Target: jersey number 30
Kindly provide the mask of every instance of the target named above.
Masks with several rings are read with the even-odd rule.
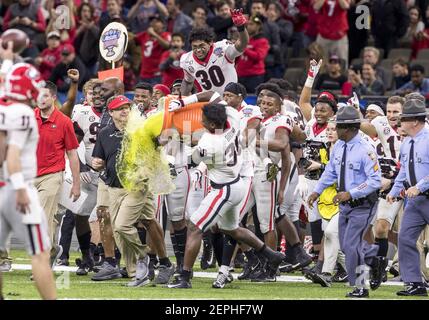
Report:
[[[225,82],[225,78],[222,71],[220,67],[216,65],[209,67],[208,72],[204,70],[200,70],[195,73],[195,75],[198,79],[201,84],[202,87],[206,90],[210,90],[213,86],[218,87],[219,87],[223,86]]]

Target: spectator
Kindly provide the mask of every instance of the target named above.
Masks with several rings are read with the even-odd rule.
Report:
[[[349,61],[360,57],[361,50],[367,46],[369,33],[368,29],[362,27],[356,23],[358,19],[362,19],[362,12],[356,9],[360,6],[367,4],[367,0],[358,0],[354,1],[351,1],[351,6],[347,13],[348,15],[348,20],[349,28],[348,32],[349,46]]]
[[[363,63],[370,64],[375,68],[376,72],[376,77],[384,83],[387,83],[387,76],[386,72],[384,68],[378,65],[380,52],[377,48],[373,47],[366,47],[364,48],[363,57]]]
[[[118,0],[107,0],[107,11],[104,11],[101,16],[99,22],[99,27],[101,33],[109,23],[119,20],[118,19],[121,21],[127,22],[127,16],[126,12],[122,7]]]
[[[373,0],[371,8],[371,30],[375,40],[375,46],[384,49],[384,58],[387,58],[390,49],[396,47],[398,40],[406,34],[409,23],[409,15],[404,0],[392,0],[388,1],[382,0]]]
[[[247,30],[250,38],[249,43],[242,56],[239,57],[236,68],[240,83],[244,85],[248,93],[254,93],[257,86],[264,81],[265,67],[265,59],[268,53],[269,47],[268,39],[265,38],[262,32],[262,17],[259,15],[255,15],[250,18],[247,26]]]
[[[412,43],[417,34],[425,29],[425,26],[422,20],[421,14],[419,8],[415,6],[413,6],[408,9],[409,16],[409,20],[410,22],[407,30],[405,35],[404,36],[401,40],[404,44],[409,45]]]
[[[75,48],[79,56],[86,67],[92,71],[91,74],[95,73],[94,67],[97,62],[98,58],[98,51],[94,49],[94,43],[98,43],[100,35],[100,30],[98,26],[95,21],[94,8],[91,4],[87,3],[82,3],[78,8],[77,12],[78,14],[78,26],[74,43]]]
[[[287,61],[288,44],[292,38],[293,32],[293,24],[289,21],[282,18],[282,9],[281,5],[277,2],[272,2],[268,4],[267,17],[268,21],[273,23],[277,25],[279,30],[280,37],[281,43],[280,49],[282,65],[281,73],[284,74],[284,67]]]
[[[132,67],[133,63],[132,58],[130,55],[126,54],[125,53],[123,61],[124,75],[124,81],[125,91],[133,91],[134,88],[137,82],[137,78],[135,73]]]
[[[363,63],[362,68],[362,80],[358,88],[352,88],[358,95],[384,95],[384,86],[382,82],[376,78],[376,72],[372,64]]]
[[[362,82],[361,73],[362,75],[362,66],[360,65],[350,65],[348,71],[348,78],[347,82],[344,83],[342,87],[342,95],[349,96],[351,96],[353,91],[357,88],[359,87]]]
[[[314,14],[314,11],[309,0],[298,0],[296,1],[281,1],[284,9],[282,11],[285,18],[293,23],[293,29],[294,31],[292,35],[291,44],[293,48],[293,55],[294,57],[298,56],[301,49],[307,47],[309,43],[313,42],[316,39],[310,39],[306,36],[306,32],[307,28],[310,11]]]
[[[324,49],[325,53],[338,55],[341,59],[345,61],[346,67],[348,64],[348,55],[349,45],[347,33],[349,28],[348,24],[347,11],[350,7],[350,0],[337,0],[333,1],[321,0],[315,0],[313,6],[314,10],[319,13],[317,21],[318,31],[317,41]]]
[[[193,20],[191,18],[181,11],[181,7],[176,0],[167,0],[166,7],[168,11],[169,17],[167,21],[167,31],[171,33],[177,33],[188,34],[192,28]]]
[[[60,35],[58,31],[51,31],[47,36],[47,48],[43,50],[40,56],[35,59],[35,63],[42,75],[45,80],[48,80],[54,67],[60,63],[61,61]]]
[[[67,44],[62,47],[61,52],[61,63],[55,66],[49,79],[49,81],[53,82],[58,88],[58,96],[61,102],[65,99],[60,94],[65,95],[69,89],[70,85],[70,80],[67,74],[67,69],[77,69],[80,75],[78,88],[81,91],[84,84],[90,77],[87,72],[85,66],[81,60],[76,55],[74,47],[70,44]]]
[[[272,78],[282,78],[284,74],[282,73],[283,67],[283,63],[281,53],[281,48],[280,31],[277,25],[271,22],[266,19],[266,5],[264,0],[253,0],[251,8],[251,16],[260,15],[263,22],[263,27],[262,29],[264,37],[268,39],[270,47],[269,51],[266,57],[265,64],[266,74],[265,79],[266,81]]]
[[[169,51],[165,51],[161,57],[160,69],[162,76],[162,83],[167,86],[170,87],[176,79],[180,78],[183,79],[183,70],[180,66],[180,57],[185,53],[184,49],[185,41],[183,34],[178,33],[174,33],[172,36],[171,47]]]
[[[18,2],[10,5],[3,19],[3,29],[4,31],[11,28],[15,28],[21,30],[27,34],[31,42],[31,46],[23,51],[21,55],[24,57],[29,57],[34,58],[38,56],[40,50],[45,44],[44,32],[46,28],[46,23],[41,9],[31,0],[19,0]]]
[[[415,59],[418,53],[421,49],[424,49],[429,48],[429,28],[428,23],[422,27],[420,24],[420,20],[415,28],[414,36],[411,44],[412,52],[411,59]],[[414,20],[415,22],[415,15],[414,13],[411,17],[411,12],[410,15],[410,23],[411,25]],[[429,15],[429,7],[428,5],[428,10],[425,11],[426,17],[426,22]],[[413,12],[416,11],[415,9]]]
[[[171,39],[170,33],[165,31],[165,25],[162,19],[156,17],[151,19],[150,27],[146,31],[136,35],[136,42],[140,45],[142,54],[140,73],[140,80],[147,82],[153,85],[161,82],[161,78],[160,63],[162,54],[169,48]]]
[[[127,17],[129,23],[128,23],[133,33],[139,33],[144,30],[148,29],[150,25],[150,19],[154,17],[168,17],[168,13],[167,9],[164,4],[157,0],[138,0],[134,6],[129,10]]]
[[[348,79],[342,74],[341,69],[340,61],[338,56],[334,55],[331,56],[327,65],[327,72],[320,75],[314,89],[319,90],[341,90],[342,86]]]
[[[193,22],[193,28],[203,28],[207,27],[207,9],[202,5],[196,5],[192,12]]]
[[[220,41],[228,38],[228,29],[234,26],[231,18],[230,9],[231,9],[228,3],[224,1],[219,1],[216,6],[216,16],[212,18],[207,18],[207,23],[215,32],[217,36],[217,40],[215,41]]]
[[[410,67],[411,80],[397,90],[395,93],[402,96],[408,94],[412,92],[417,92],[421,94],[427,98],[429,98],[429,79],[424,77],[425,71],[424,66],[416,64]]]
[[[65,43],[73,44],[75,38],[76,32],[76,27],[75,18],[74,14],[67,14],[69,21],[65,21],[61,19],[64,19],[58,15],[56,10],[53,6],[56,3],[52,3],[52,8],[51,6],[50,13],[49,22],[45,32],[47,34],[52,31],[56,30],[59,31],[60,35],[61,44],[67,44]],[[74,11],[74,2],[70,0],[66,0],[59,3],[59,5],[66,5],[68,9],[68,12],[73,13]],[[58,23],[59,20],[62,23]]]
[[[394,59],[392,66],[392,72],[394,77],[393,86],[393,90],[399,89],[401,87],[411,80],[410,73],[409,75],[408,65],[404,59],[403,58],[399,58],[395,60]]]
[[[205,2],[207,1],[201,0],[177,0],[179,5],[181,9],[186,15],[191,16],[196,7],[203,7],[205,11]]]

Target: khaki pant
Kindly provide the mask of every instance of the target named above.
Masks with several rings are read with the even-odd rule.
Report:
[[[109,207],[109,194],[108,187],[100,178],[99,180],[97,192],[97,202],[96,206],[97,208],[101,206]]]
[[[50,239],[52,243],[56,243],[56,237],[55,233],[58,223],[55,219],[55,215],[57,214],[58,210],[58,205],[60,197],[64,179],[64,175],[62,171],[55,173],[49,174],[38,177],[35,179],[34,184],[37,190],[41,205],[45,212],[47,218],[48,228],[48,232]]]
[[[149,250],[148,246],[141,243],[135,224],[142,220],[151,220],[155,219],[154,197],[149,191],[130,192],[121,188],[114,188],[108,187],[110,203],[109,209],[112,223],[112,227],[115,241],[125,261],[127,271],[130,276],[134,276],[136,269],[136,262],[138,258],[143,258]]]
[[[345,67],[347,71],[348,63],[348,52],[349,44],[347,35],[346,35],[342,38],[338,40],[332,40],[324,38],[320,35],[318,35],[316,41],[323,49],[326,56],[329,57],[334,54],[335,54],[341,59],[345,61]]]

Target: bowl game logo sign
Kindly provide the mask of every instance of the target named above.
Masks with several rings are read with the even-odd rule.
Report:
[[[128,41],[128,35],[126,27],[122,23],[113,22],[106,26],[102,33],[100,37],[99,46],[101,56],[108,62],[117,62],[122,58],[125,51],[127,47]]]

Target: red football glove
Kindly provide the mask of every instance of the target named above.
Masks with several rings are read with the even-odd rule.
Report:
[[[247,18],[243,15],[243,9],[233,9],[235,10],[230,9],[231,17],[233,22],[235,26],[239,27],[240,26],[245,26],[247,22]]]

